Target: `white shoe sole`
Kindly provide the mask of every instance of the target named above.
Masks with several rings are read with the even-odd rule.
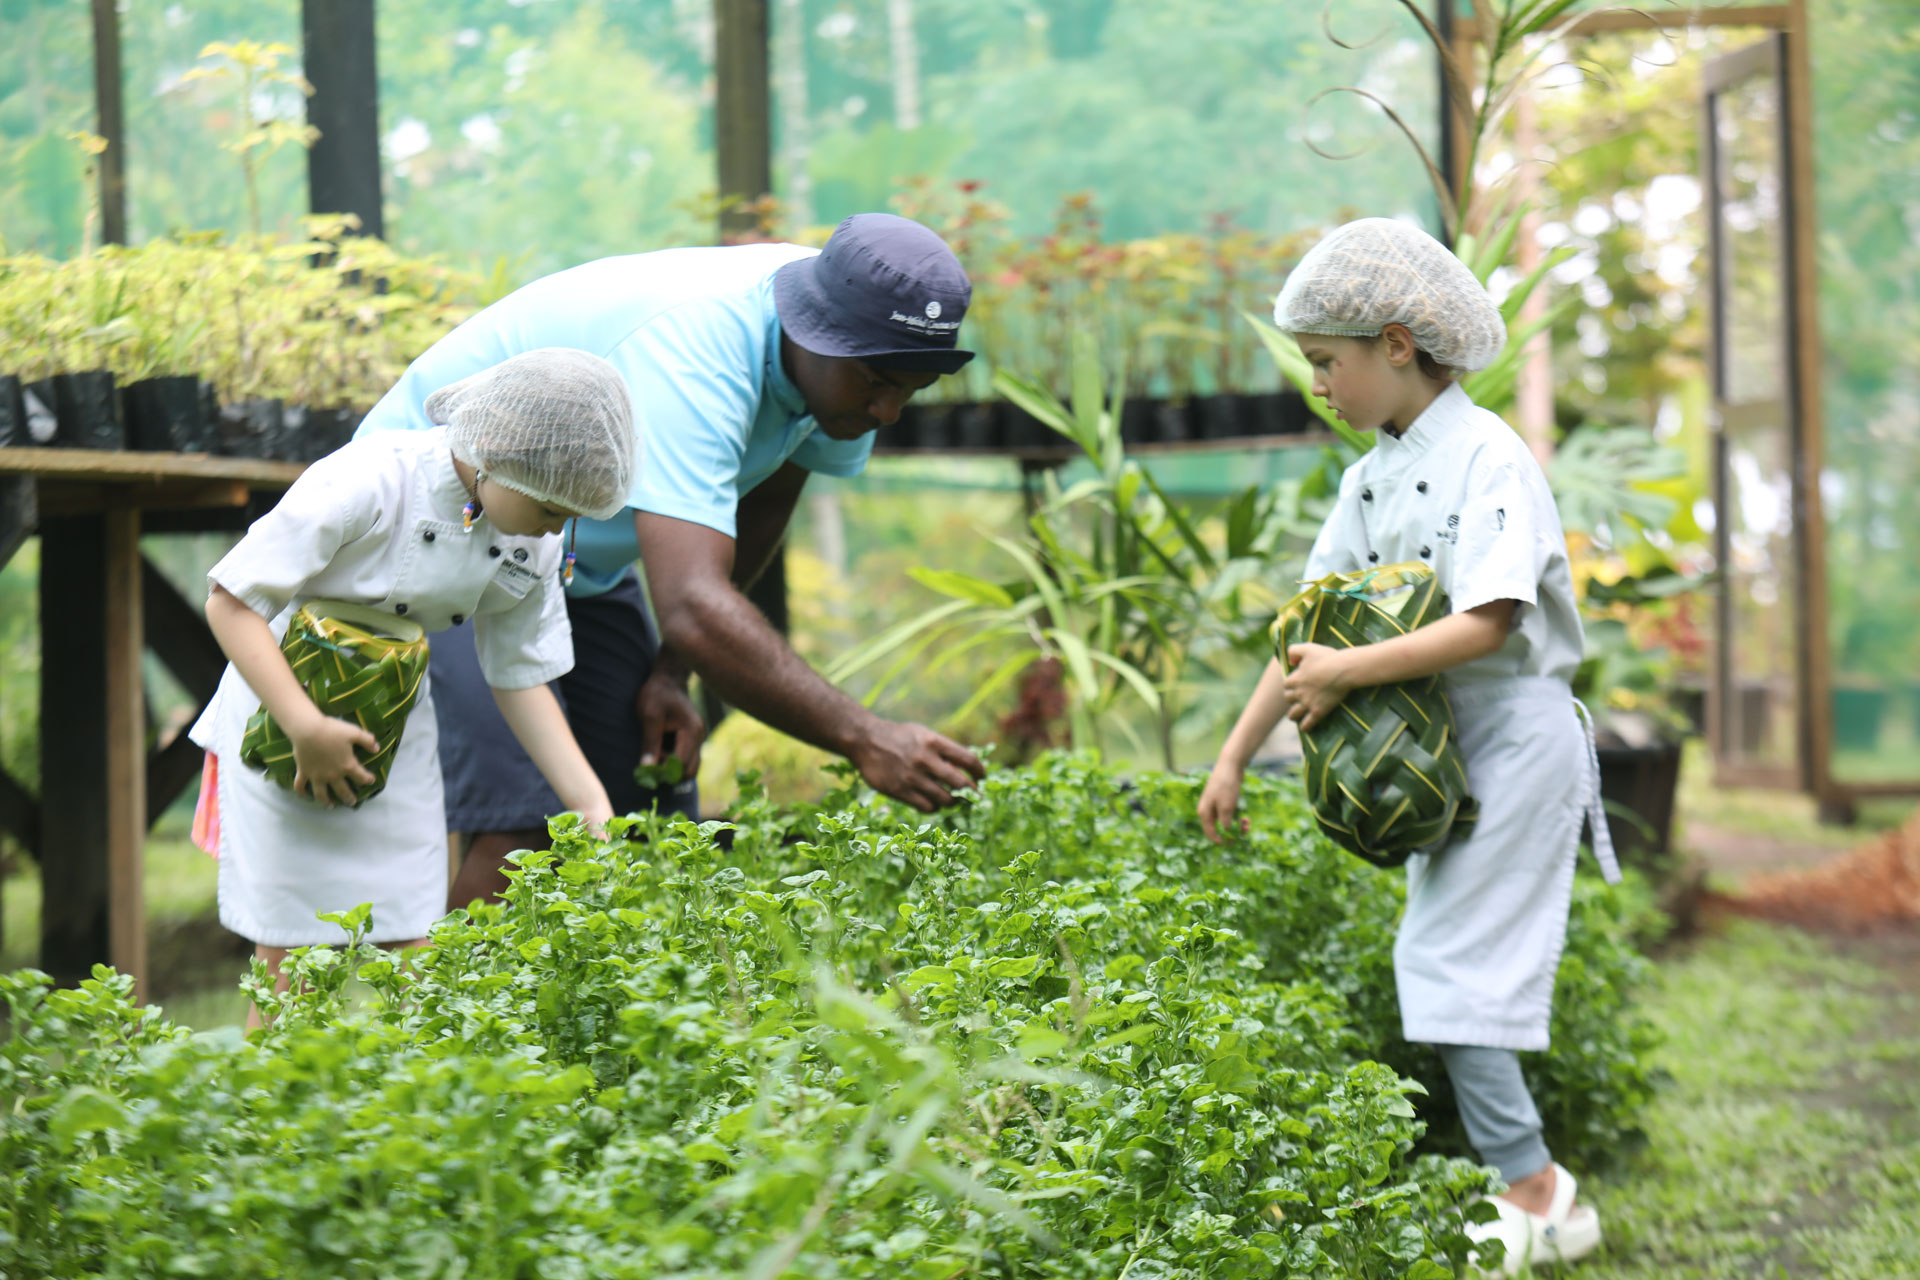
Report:
[[[1588,1206],[1582,1206],[1569,1215],[1564,1223],[1552,1227],[1536,1215],[1530,1215],[1531,1238],[1519,1247],[1509,1247],[1498,1271],[1494,1272],[1480,1266],[1470,1257],[1469,1262],[1479,1274],[1519,1277],[1529,1265],[1536,1269],[1578,1261],[1594,1252],[1603,1240],[1597,1211]]]
[[[1566,1263],[1576,1261],[1594,1252],[1601,1243],[1602,1235],[1597,1212],[1590,1207],[1582,1207],[1568,1216],[1567,1220],[1557,1227],[1536,1228],[1533,1238],[1532,1256],[1536,1264]]]

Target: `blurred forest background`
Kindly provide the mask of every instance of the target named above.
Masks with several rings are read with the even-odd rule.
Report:
[[[1367,48],[1344,49],[1326,39],[1320,6],[1202,0],[772,0],[777,180],[790,232],[884,206],[906,176],[982,181],[1023,233],[1043,232],[1065,193],[1092,191],[1115,238],[1200,230],[1217,214],[1259,231],[1282,232],[1327,219],[1327,182],[1354,208],[1423,214],[1425,179],[1378,112],[1335,100],[1306,109],[1320,89],[1356,83],[1387,97],[1415,129],[1430,133],[1437,87],[1431,57],[1393,0],[1341,4],[1333,33]],[[712,144],[711,5],[705,0],[380,0],[378,56],[390,237],[398,248],[525,279],[598,256],[711,238]],[[131,238],[244,224],[244,195],[217,146],[233,129],[228,85],[181,79],[210,40],[301,41],[294,0],[131,0],[123,6]],[[84,160],[69,135],[93,128],[89,14],[69,0],[0,0],[0,214],[7,249],[70,255],[82,237]],[[290,232],[306,204],[305,156],[292,147],[275,154],[261,185],[268,224]],[[299,118],[298,92],[277,86],[255,104],[263,115]],[[1353,161],[1321,160],[1300,144],[1311,135],[1325,151],[1364,151]]]

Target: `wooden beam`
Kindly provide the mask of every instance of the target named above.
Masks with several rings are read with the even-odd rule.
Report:
[[[96,131],[108,143],[99,161],[101,232],[104,243],[125,244],[127,240],[125,181],[125,140],[121,46],[117,0],[91,0],[97,118]]]
[[[200,778],[204,766],[205,752],[182,731],[175,739],[149,756],[146,762],[146,826],[150,829],[183,790]]]
[[[723,242],[752,237],[758,230],[759,217],[752,205],[771,193],[772,179],[769,83],[769,21],[767,0],[714,0],[715,32],[715,124],[719,195],[723,203],[719,227]]]
[[[43,482],[39,497],[41,511],[47,515],[101,514],[119,510],[181,510],[246,506],[252,492],[248,483],[238,480],[190,481],[171,480],[157,483],[79,484],[63,481]]]
[[[112,967],[135,978],[134,999],[141,999],[146,978],[146,917],[144,905],[144,846],[147,827],[146,775],[147,761],[142,665],[145,646],[142,619],[142,561],[139,551],[140,521],[138,511],[116,511],[104,515],[105,673],[107,713],[105,725],[109,954]]]
[[[1315,430],[1293,434],[1252,436],[1232,438],[1131,443],[1124,447],[1128,455],[1188,454],[1258,452],[1304,448],[1320,449],[1335,444],[1338,440],[1331,432]],[[876,443],[872,454],[881,457],[931,457],[968,456],[1064,463],[1082,455],[1078,447],[1063,442],[1060,446],[1008,447],[917,449]]]
[[[141,563],[141,589],[145,642],[196,700],[203,704],[212,698],[228,662],[207,624],[202,607],[187,600],[144,556]]]
[[[1570,27],[1569,35],[1591,35],[1627,31],[1653,31],[1702,26],[1786,29],[1792,24],[1794,4],[1738,5],[1681,8],[1578,10],[1564,14],[1547,24],[1545,30],[1560,31]],[[1483,42],[1482,28],[1477,17],[1463,15],[1456,18],[1456,30],[1464,40]]]
[[[208,455],[131,451],[113,451],[36,447],[0,448],[0,474],[29,474],[45,479],[64,479],[108,483],[157,482],[164,479],[211,480],[238,480],[260,488],[289,487],[305,469],[306,464]]]

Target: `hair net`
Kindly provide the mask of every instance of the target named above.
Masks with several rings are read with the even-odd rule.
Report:
[[[1408,224],[1385,218],[1367,218],[1348,223],[1328,234],[1306,254],[1288,278],[1275,304],[1275,323],[1286,332],[1376,338],[1389,323],[1405,325],[1415,345],[1443,365],[1470,371],[1487,367],[1506,343],[1505,324],[1486,290],[1460,259],[1427,233]]]
[[[446,425],[451,452],[498,484],[595,520],[609,518],[625,507],[636,469],[636,438],[630,394],[618,371],[607,361],[583,350],[544,348],[528,351],[432,393],[424,405],[429,421]]]

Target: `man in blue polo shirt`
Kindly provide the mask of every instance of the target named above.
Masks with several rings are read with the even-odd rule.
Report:
[[[618,809],[692,807],[691,789],[656,798],[633,782],[634,768],[673,753],[694,771],[706,729],[685,690],[689,670],[731,704],[780,730],[849,758],[876,790],[931,812],[984,772],[977,756],[925,726],[886,720],[832,686],[795,654],[743,594],[777,550],[809,473],[850,477],[865,468],[875,429],[895,422],[908,398],[972,358],[956,344],[971,285],[952,251],[931,230],[907,219],[875,212],[846,219],[822,251],[786,244],[677,249],[594,261],[532,282],[469,319],[422,355],[370,413],[360,431],[427,428],[424,401],[435,390],[528,349],[557,346],[587,350],[615,364],[631,391],[640,441],[639,471],[626,513],[606,521],[576,523],[576,572],[567,592],[577,665],[557,686],[576,735]],[[468,626],[435,638],[431,660],[450,830],[474,837],[450,898],[454,906],[499,890],[506,852],[544,845],[544,819],[560,805],[505,728],[479,675]],[[645,565],[651,617],[632,565]]]

